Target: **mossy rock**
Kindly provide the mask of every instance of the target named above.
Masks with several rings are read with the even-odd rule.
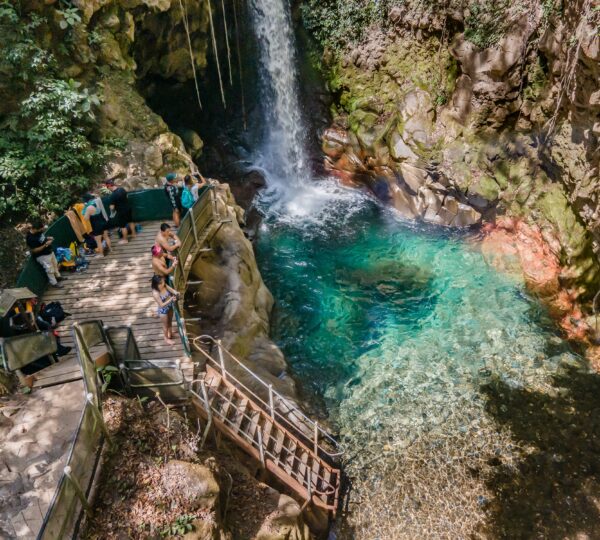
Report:
[[[500,192],[500,188],[497,182],[492,177],[488,176],[483,176],[476,181],[472,183],[469,187],[469,192],[474,193],[482,197],[488,201],[492,202],[498,199]]]

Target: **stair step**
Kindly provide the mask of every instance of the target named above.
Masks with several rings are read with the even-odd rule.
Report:
[[[235,432],[240,432],[240,427],[245,418],[245,414],[248,404],[248,399],[243,398],[240,403],[238,407],[236,407],[235,412],[233,416],[231,428]]]
[[[221,393],[225,396],[221,398],[219,405],[215,408],[220,415],[224,418],[227,418],[231,406],[234,393],[234,389],[230,388],[225,388]]]
[[[295,440],[288,438],[288,444],[285,445],[284,449],[286,453],[284,460],[284,468],[289,475],[292,475],[294,470],[297,465],[296,454],[297,443]]]
[[[275,435],[275,442],[273,448],[273,454],[277,463],[280,461],[282,448],[285,437],[285,433],[281,430],[277,429]]]
[[[255,440],[256,436],[257,429],[259,426],[260,420],[262,416],[259,411],[254,411],[249,415],[252,419],[248,424],[245,430],[250,440]]]
[[[273,428],[273,423],[271,419],[267,418],[262,428],[263,432],[263,442],[266,453],[270,448],[273,441],[271,436]]]
[[[301,484],[305,484],[306,480],[307,465],[309,457],[309,453],[302,449],[300,449],[299,464],[297,473]]]

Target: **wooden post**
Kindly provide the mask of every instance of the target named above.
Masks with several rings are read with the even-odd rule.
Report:
[[[67,479],[71,484],[85,511],[88,516],[91,516],[92,512],[92,509],[86,497],[84,492],[76,479],[72,475],[72,470],[70,466],[66,466],[64,469],[64,473]]]
[[[89,392],[86,396],[87,403],[91,407],[93,416],[94,416],[104,434],[109,445],[112,447],[112,442],[110,434],[103,419],[102,415],[99,410],[94,403],[93,394]]]
[[[192,229],[196,247],[198,243],[198,235],[197,228],[195,220],[194,211],[193,213],[194,207],[192,207],[188,212],[188,216],[191,222]]]
[[[205,374],[201,374],[200,380],[202,395],[207,413],[208,420],[207,425],[202,438],[200,446],[200,449],[202,449],[205,443],[207,437],[211,428],[213,419],[212,412],[208,398],[205,381]]]

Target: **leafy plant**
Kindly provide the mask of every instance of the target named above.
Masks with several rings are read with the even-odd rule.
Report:
[[[196,516],[190,514],[186,514],[175,518],[177,519],[167,526],[167,527],[160,531],[161,537],[182,536],[194,530],[193,522],[196,518]]]
[[[59,23],[60,28],[64,30],[74,27],[77,24],[81,22],[81,17],[77,8],[73,7],[68,7],[62,10],[56,10],[61,16],[62,18]]]
[[[97,372],[101,374],[101,377],[103,381],[102,388],[102,392],[106,392],[111,383],[112,379],[119,371],[117,367],[110,365],[105,366],[97,367]]]
[[[0,218],[13,215],[30,217],[63,210],[80,193],[88,187],[90,174],[101,164],[106,154],[105,147],[91,145],[88,136],[93,126],[94,110],[100,103],[99,96],[73,79],[66,81],[58,78],[56,60],[51,51],[39,45],[35,39],[35,29],[48,22],[34,12],[22,17],[11,3],[0,0],[0,29],[4,38],[0,42],[0,85],[8,87],[13,100],[11,106],[12,112],[0,119]],[[67,6],[60,12],[76,23],[77,9]]]

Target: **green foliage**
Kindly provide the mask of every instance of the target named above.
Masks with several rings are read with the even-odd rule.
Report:
[[[310,31],[322,46],[338,51],[348,45],[360,42],[369,27],[375,23],[383,23],[393,0],[306,0],[301,7],[302,16],[305,27]]]
[[[110,365],[98,367],[96,369],[99,374],[100,374],[103,381],[102,389],[103,394],[109,387],[113,377],[120,371],[117,367]]]
[[[65,81],[58,77],[56,61],[53,54],[35,41],[36,29],[49,23],[37,13],[22,17],[11,3],[0,0],[0,30],[4,38],[0,43],[0,83],[15,100],[6,108],[13,111],[0,118],[0,219],[9,216],[34,216],[63,210],[73,198],[88,187],[90,173],[101,164],[105,154],[105,148],[92,146],[88,138],[94,118],[93,109],[100,104],[98,97],[73,80]],[[76,24],[71,7],[66,7],[61,13]]]
[[[506,16],[510,3],[506,0],[490,2],[474,2],[469,5],[469,15],[465,21],[465,38],[473,43],[481,49],[487,48],[497,43],[502,37],[505,31],[504,24],[507,20]]]
[[[196,518],[196,516],[189,514],[184,515],[180,516],[174,521],[160,532],[161,536],[164,537],[183,536],[188,533],[194,530],[193,522]]]
[[[74,27],[77,24],[81,22],[81,17],[77,8],[73,7],[68,7],[62,10],[57,10],[57,11],[61,17],[59,24],[60,28],[64,30]]]

